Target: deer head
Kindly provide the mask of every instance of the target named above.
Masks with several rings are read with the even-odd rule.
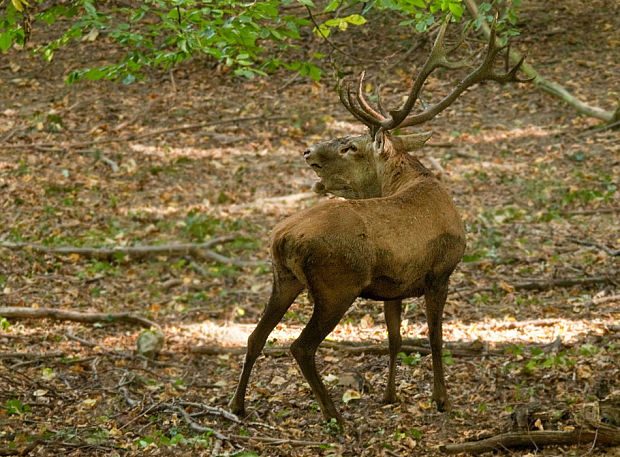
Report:
[[[346,137],[315,144],[304,152],[304,157],[309,165],[322,180],[314,184],[314,190],[319,194],[329,193],[341,197],[353,199],[359,199],[379,197],[384,194],[382,174],[379,165],[385,161],[377,151],[377,146],[370,134],[354,137]],[[431,131],[418,134],[402,135],[387,140],[387,150],[394,148],[403,152],[412,152],[421,148],[433,133]],[[383,149],[383,155],[387,157],[385,143]]]
[[[517,73],[523,60],[504,73],[498,73],[493,68],[496,58],[504,47],[497,44],[494,22],[483,62],[456,85],[452,91],[437,103],[416,114],[411,114],[427,78],[438,68],[457,69],[467,65],[467,61],[448,61],[448,55],[459,47],[460,43],[448,49],[444,43],[449,17],[441,27],[428,58],[414,80],[406,101],[400,109],[386,112],[379,97],[377,108],[372,107],[365,97],[363,91],[365,72],[359,78],[356,90],[342,81],[339,85],[339,94],[341,102],[352,115],[369,128],[368,134],[356,137],[347,137],[316,144],[304,152],[305,160],[321,179],[313,188],[318,193],[330,193],[340,197],[358,199],[385,196],[388,189],[386,183],[397,173],[388,163],[390,158],[420,149],[430,137],[433,132],[394,136],[389,133],[395,129],[420,125],[429,121],[453,103],[465,90],[479,82],[490,80],[502,83],[529,81],[519,79]]]

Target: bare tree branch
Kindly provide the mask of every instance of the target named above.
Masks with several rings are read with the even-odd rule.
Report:
[[[138,325],[148,328],[154,327],[160,328],[159,324],[145,318],[127,312],[115,313],[84,313],[66,310],[50,308],[3,307],[0,307],[0,317],[11,319],[42,319],[47,318],[55,320],[65,320],[77,322],[87,323],[108,322],[106,323],[120,322]]]
[[[98,248],[69,246],[55,247],[32,243],[19,243],[5,242],[0,244],[0,248],[15,249],[26,249],[47,254],[66,255],[75,254],[89,258],[110,259],[118,255],[128,255],[137,259],[142,259],[165,255],[174,255],[178,256],[191,255],[202,256],[221,263],[244,267],[260,265],[260,262],[246,261],[226,257],[209,249],[214,246],[232,241],[237,237],[233,235],[228,235],[222,237],[214,238],[204,243],[190,243],[134,246],[119,246]]]

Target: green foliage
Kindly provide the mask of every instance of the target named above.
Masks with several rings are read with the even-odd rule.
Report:
[[[413,366],[417,365],[420,361],[422,356],[418,353],[416,353],[409,355],[403,352],[399,352],[397,355],[401,360],[403,365],[409,366]]]
[[[514,356],[519,363],[507,362],[503,368],[506,371],[518,371],[525,375],[531,375],[540,370],[546,370],[550,369],[557,370],[567,370],[574,366],[577,362],[578,355],[586,357],[593,357],[598,354],[600,349],[590,344],[583,344],[578,350],[570,349],[564,351],[552,352],[545,352],[540,348],[534,347],[529,350],[529,357],[525,352],[522,344],[507,347],[504,353]]]
[[[419,429],[415,428],[412,428],[408,431],[402,431],[398,428],[394,433],[392,437],[394,441],[399,441],[408,436],[416,440],[422,439],[423,435],[423,434]]]
[[[323,422],[322,424],[324,427],[325,432],[331,435],[336,435],[341,434],[344,430],[343,426],[340,424],[338,422],[335,418],[331,418],[328,420]]]
[[[451,351],[447,349],[446,348],[443,352],[442,358],[443,362],[446,366],[450,366],[454,365],[454,361],[452,357]]]
[[[22,415],[30,410],[29,405],[24,405],[20,400],[16,398],[12,398],[5,402],[5,410],[7,415]]]
[[[99,67],[75,69],[67,76],[67,84],[82,80],[115,80],[128,84],[145,77],[149,69],[163,70],[192,57],[212,59],[232,68],[234,75],[250,78],[256,75],[265,75],[282,66],[318,81],[323,74],[318,64],[323,55],[315,53],[306,60],[297,60],[291,52],[302,38],[301,29],[312,25],[317,36],[328,37],[335,29],[344,32],[351,26],[361,26],[388,14],[401,16],[400,24],[422,32],[450,13],[454,21],[460,21],[464,14],[463,0],[372,0],[368,2],[359,0],[331,0],[323,7],[322,24],[310,22],[306,9],[289,8],[295,0],[269,0],[258,2],[211,0],[146,0],[135,7],[113,5],[92,0],[78,0],[64,4],[50,4],[41,0],[12,0],[4,5],[4,13],[0,18],[0,52],[6,52],[12,45],[24,46],[29,37],[30,19],[56,29],[56,38],[41,45],[33,51],[52,62],[56,50],[80,40],[87,42],[105,38],[114,42],[126,52],[118,61]],[[492,20],[494,11],[499,11],[500,29],[506,37],[517,33],[511,26],[515,25],[520,0],[494,0],[479,4],[482,17]],[[311,11],[318,8],[311,0],[296,0]],[[479,28],[481,20],[474,21]]]

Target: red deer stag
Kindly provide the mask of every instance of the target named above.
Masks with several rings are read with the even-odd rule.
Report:
[[[395,367],[400,345],[401,299],[424,295],[434,375],[433,398],[439,410],[444,410],[448,404],[442,361],[442,314],[447,294],[449,277],[461,259],[465,248],[464,228],[452,198],[432,173],[408,152],[422,147],[432,132],[411,135],[391,136],[391,130],[426,123],[447,107],[468,88],[481,81],[492,80],[502,83],[513,81],[522,82],[516,75],[521,63],[504,73],[497,73],[493,67],[497,56],[503,48],[496,43],[495,31],[491,35],[483,62],[462,80],[440,101],[417,114],[410,114],[426,79],[437,68],[461,68],[465,63],[449,61],[444,41],[448,20],[441,28],[429,56],[415,80],[402,109],[387,113],[380,107],[374,108],[365,100],[362,89],[364,77],[363,72],[356,90],[340,85],[340,99],[349,112],[371,130],[366,135],[341,138],[314,145],[304,152],[305,159],[322,180],[314,189],[346,198],[327,200],[294,215],[277,224],[272,233],[271,252],[274,276],[272,294],[256,328],[249,337],[246,358],[236,391],[231,402],[232,412],[244,414],[244,397],[252,368],[269,335],[301,291],[307,288],[314,304],[313,315],[290,349],[313,392],[326,419],[335,418],[342,424],[342,418],[330,397],[316,369],[315,354],[319,345],[334,328],[357,297],[383,301],[389,341],[389,372],[383,401],[396,402]]]

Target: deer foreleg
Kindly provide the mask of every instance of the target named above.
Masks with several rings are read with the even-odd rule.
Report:
[[[274,280],[273,290],[269,301],[258,324],[248,339],[248,343],[246,356],[241,375],[233,398],[230,404],[232,412],[239,415],[244,414],[244,406],[245,394],[253,365],[260,354],[264,346],[269,335],[284,315],[297,296],[303,288],[303,284],[296,279],[292,278],[287,280]]]

